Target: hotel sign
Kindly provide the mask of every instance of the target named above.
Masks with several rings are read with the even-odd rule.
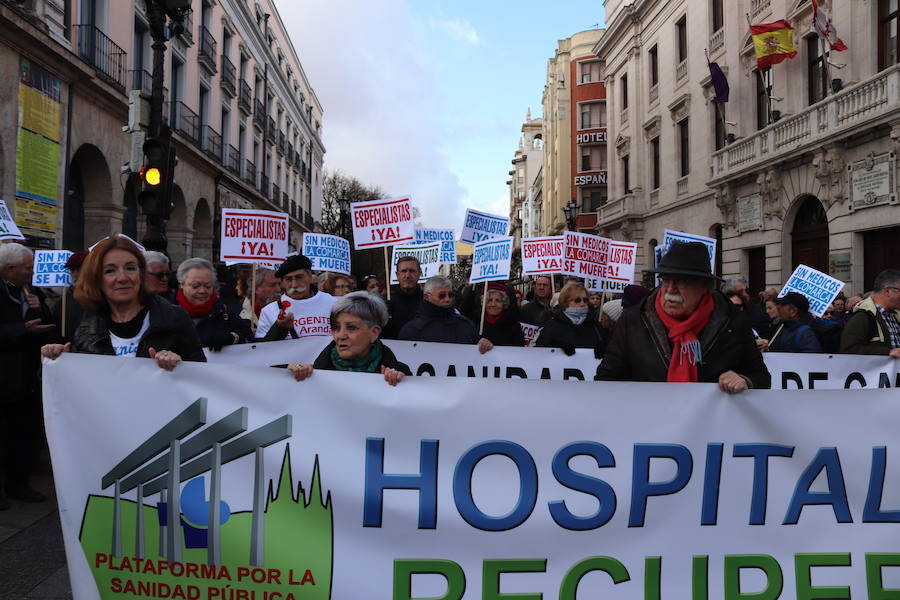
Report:
[[[896,185],[895,181],[896,157],[892,152],[878,155],[870,155],[865,159],[848,164],[850,196],[849,208],[850,212],[861,209],[886,204],[897,204]]]
[[[601,131],[581,133],[576,135],[576,144],[602,143],[607,143],[607,132],[605,129]]]
[[[592,173],[580,175],[576,175],[574,178],[574,185],[579,187],[593,185],[603,185],[607,184],[607,171],[601,171]]]

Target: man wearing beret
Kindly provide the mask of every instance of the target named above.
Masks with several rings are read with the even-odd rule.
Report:
[[[661,284],[635,308],[622,313],[595,379],[626,381],[715,382],[726,393],[737,393],[750,388],[770,388],[771,378],[755,342],[747,316],[742,313],[715,288],[718,278],[711,273],[709,254],[705,245],[698,242],[683,243],[675,242],[652,272],[660,274]]]
[[[275,275],[280,278],[284,293],[278,300],[267,305],[261,310],[256,335],[257,339],[268,341],[282,340],[288,337],[299,338],[331,335],[330,322],[330,310],[336,298],[326,293],[318,291],[313,283],[310,259],[299,254],[290,257],[280,266]]]

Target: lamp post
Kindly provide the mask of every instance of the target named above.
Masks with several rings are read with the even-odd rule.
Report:
[[[573,199],[568,202],[563,209],[566,219],[568,229],[574,231],[576,227],[577,216],[579,211],[579,207],[576,200]]]
[[[347,231],[347,219],[349,212],[351,203],[349,199],[343,196],[338,199],[338,203],[340,214],[340,233],[341,237],[348,238]]]

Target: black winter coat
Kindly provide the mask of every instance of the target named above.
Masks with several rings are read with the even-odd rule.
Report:
[[[520,311],[521,321],[536,326],[542,326],[550,319],[551,313],[551,309],[547,306],[542,305],[537,300],[533,300],[521,306]]]
[[[203,347],[208,347],[212,344],[223,345],[228,345],[250,341],[253,337],[249,322],[240,317],[240,308],[227,305],[219,298],[212,309],[208,314],[192,320],[196,329]],[[226,344],[220,344],[223,337],[232,339]]]
[[[490,341],[496,346],[513,346],[522,347],[525,343],[524,334],[514,311],[507,309],[496,323],[490,324],[485,320],[482,336]]]
[[[146,300],[150,320],[148,329],[138,343],[137,356],[147,358],[151,347],[158,351],[167,350],[177,353],[185,361],[206,362],[198,334],[186,312],[181,308],[156,295],[151,295]],[[73,336],[71,351],[79,353],[109,355],[115,355],[109,334],[109,315],[104,311],[100,312],[86,312]]]
[[[399,286],[392,286],[391,291],[391,299],[388,304],[390,319],[383,332],[381,337],[387,339],[401,339],[398,337],[402,327],[415,318],[418,312],[419,307],[423,302],[424,294],[419,286],[416,287],[414,295],[405,295],[399,291]]]
[[[412,372],[408,365],[397,360],[396,356],[390,348],[382,343],[382,359],[381,366],[382,366],[403,372],[406,376],[411,376]],[[333,340],[329,345],[325,347],[315,360],[313,364],[314,369],[327,370],[337,370],[332,361],[331,353],[336,344]]]
[[[672,342],[668,339],[667,331],[655,311],[656,290],[635,309],[624,311],[616,325],[611,341],[595,378],[602,380],[666,382],[672,351]],[[751,388],[771,388],[771,376],[756,345],[747,315],[739,310],[721,293],[713,292],[714,308],[709,322],[698,337],[701,345],[702,361],[698,368],[698,381],[716,383],[722,373],[731,370],[749,379]]]
[[[42,334],[26,333],[25,322],[36,319],[43,319],[42,324],[52,324],[50,313],[45,304],[40,290],[34,290],[42,305],[37,309],[29,308],[23,316],[22,304],[14,300],[5,281],[0,278],[0,381],[3,389],[0,395],[0,403],[19,401],[38,389],[38,372],[40,365],[40,349],[42,345],[51,341],[51,334]],[[20,288],[13,288],[17,293]]]
[[[536,347],[543,347],[560,348],[568,355],[572,354],[576,348],[592,348],[596,357],[601,359],[606,348],[607,342],[606,331],[598,321],[596,313],[592,310],[581,324],[575,325],[565,314],[561,309],[554,309],[541,330],[535,343]]]
[[[479,340],[476,327],[472,321],[458,313],[454,308],[441,308],[427,301],[423,301],[415,318],[408,323],[400,330],[398,339],[415,341],[474,344]]]

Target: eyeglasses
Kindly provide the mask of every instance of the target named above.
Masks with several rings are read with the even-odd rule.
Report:
[[[436,294],[436,295],[438,299],[442,300],[448,297],[453,299],[456,295],[457,294],[453,291],[443,291]]]
[[[169,273],[164,271],[165,272],[147,272],[147,275],[153,276],[159,280],[168,279],[169,277]]]
[[[589,298],[585,297],[575,297],[569,300],[570,303],[578,304],[579,303],[587,303]]]
[[[823,316],[828,316],[833,315],[833,311],[825,311],[823,314]]]

